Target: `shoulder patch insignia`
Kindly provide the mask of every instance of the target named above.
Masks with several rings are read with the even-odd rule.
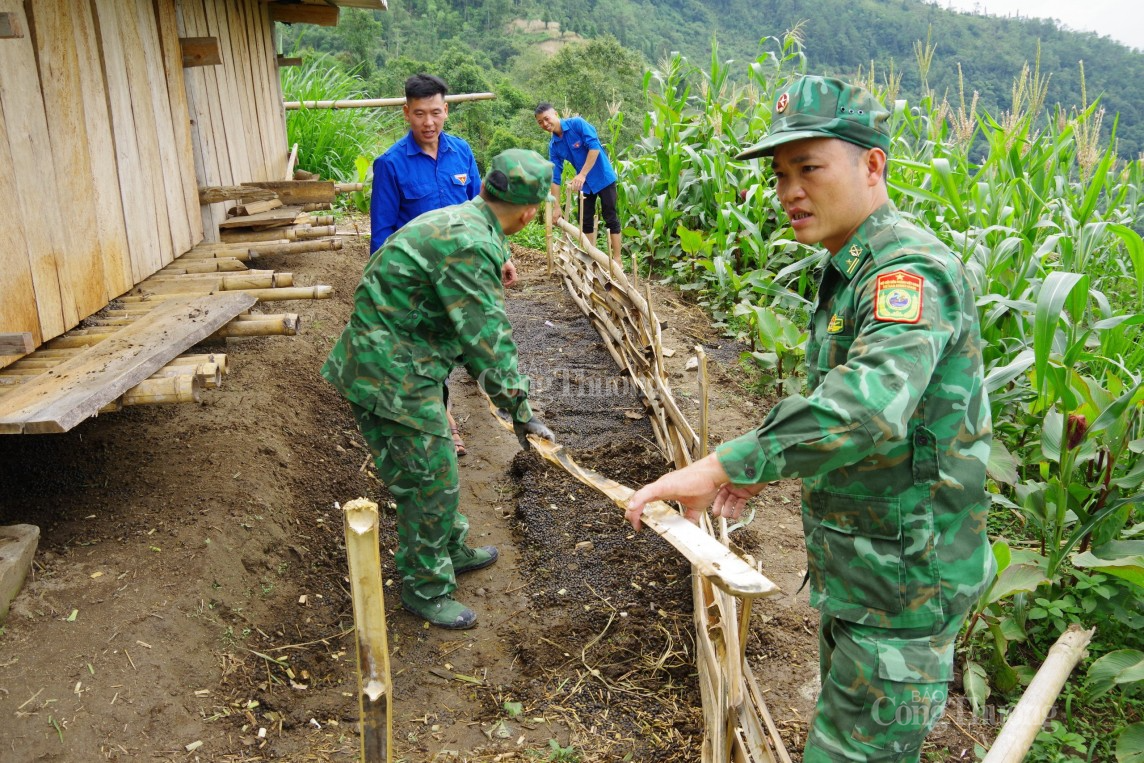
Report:
[[[876,280],[875,305],[875,319],[881,321],[905,323],[918,323],[921,317],[923,296],[924,278],[918,275],[901,270],[880,274]]]
[[[464,185],[467,183],[468,177],[467,173],[462,173],[453,175],[456,185]]]
[[[841,333],[844,328],[844,320],[839,314],[833,314],[828,324],[827,329],[827,334],[834,334]]]

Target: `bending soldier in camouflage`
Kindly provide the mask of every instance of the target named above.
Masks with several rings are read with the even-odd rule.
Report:
[[[370,260],[355,293],[353,314],[320,373],[349,401],[363,435],[372,450],[379,474],[397,503],[398,547],[395,564],[402,581],[402,605],[437,626],[466,629],[476,624],[476,613],[453,598],[457,574],[488,566],[498,559],[496,547],[469,548],[465,543],[470,523],[459,511],[459,474],[442,397],[442,383],[459,360],[499,407],[510,415],[523,448],[530,433],[554,440],[552,433],[533,415],[528,402],[528,378],[521,373],[500,286],[502,267],[509,256],[506,236],[524,228],[547,197],[552,164],[533,151],[510,149],[492,159],[479,198],[423,214],[392,235]]]
[[[714,516],[739,517],[747,500],[769,481],[792,476],[803,478],[803,517],[812,605],[821,610],[820,651],[821,691],[803,755],[803,761],[918,761],[922,742],[944,710],[953,669],[954,638],[994,569],[985,531],[988,503],[984,485],[991,438],[990,411],[984,388],[978,319],[972,289],[960,261],[930,233],[903,219],[889,201],[884,176],[890,142],[887,112],[869,92],[834,79],[803,77],[778,96],[766,138],[738,157],[772,156],[779,198],[799,242],[824,245],[830,256],[822,270],[807,349],[809,395],[788,397],[775,406],[758,429],[720,446],[715,453],[636,492],[626,515],[637,529],[644,504],[653,499],[681,500],[693,520],[710,504]]]

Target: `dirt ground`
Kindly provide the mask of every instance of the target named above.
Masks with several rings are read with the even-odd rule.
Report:
[[[262,259],[260,266],[293,272],[299,284],[333,284],[334,299],[273,306],[302,314],[302,335],[227,341],[230,372],[221,390],[207,392],[203,404],[130,409],[86,422],[66,435],[0,437],[0,524],[35,523],[43,532],[33,571],[0,632],[0,761],[352,761],[358,755],[356,666],[341,517],[334,504],[362,495],[389,505],[347,406],[316,373],[348,316],[354,286],[366,259],[366,243],[349,237],[344,251]],[[383,513],[382,541],[393,674],[395,748],[403,761],[698,761],[702,716],[695,669],[689,567],[650,530],[634,534],[614,505],[518,446],[514,437],[496,423],[465,372],[453,378],[455,408],[470,454],[461,459],[462,509],[472,521],[472,544],[499,546],[497,565],[462,577],[457,597],[479,612],[479,626],[463,633],[432,629],[399,608],[392,564],[395,537],[392,511]],[[541,253],[516,251],[524,282],[506,295],[510,315],[538,412],[581,463],[634,488],[666,471],[637,397],[556,280],[546,277]],[[817,682],[817,617],[798,591],[805,565],[796,483],[772,484],[757,500],[755,522],[733,534],[785,593],[756,605],[747,655],[794,760],[799,760]],[[697,341],[706,345],[712,381],[712,444],[737,435],[759,421],[768,404],[742,388],[737,348],[711,331],[703,314],[664,286],[655,291],[678,401],[697,420],[697,379],[684,365]],[[960,759],[971,742],[946,723],[936,736],[931,760]]]

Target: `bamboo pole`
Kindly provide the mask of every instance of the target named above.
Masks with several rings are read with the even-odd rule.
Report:
[[[198,378],[204,389],[215,389],[221,387],[222,381],[222,372],[218,365],[213,363],[192,363],[178,364],[173,362],[161,368],[149,378],[154,379],[175,376],[191,375]]]
[[[260,301],[276,301],[296,299],[326,299],[333,295],[333,287],[325,284],[316,286],[254,289],[244,289],[238,290],[249,294],[255,297]],[[198,294],[211,293],[207,291],[192,291],[181,294],[156,294],[145,296],[127,296],[119,298],[118,302],[127,303],[143,303],[173,298],[187,294]]]
[[[544,220],[545,224],[545,238],[547,265],[547,275],[552,276],[554,267],[552,234],[553,232],[553,216],[551,204],[545,204]]]
[[[282,314],[278,316],[251,316],[251,320],[243,320],[231,321],[212,334],[212,338],[249,337],[254,336],[296,336],[300,323],[300,317],[296,314]]]
[[[301,206],[302,212],[308,212],[323,211],[332,209],[332,204],[325,202],[315,202],[313,203],[306,203]]]
[[[342,194],[356,192],[361,192],[364,188],[364,183],[335,183],[335,193]]]
[[[701,459],[707,455],[709,448],[708,440],[709,392],[709,385],[707,363],[707,357],[702,345],[696,345],[695,349],[699,363],[698,376],[700,399],[699,424],[699,450],[695,455],[695,459]]]
[[[286,110],[313,109],[381,108],[403,106],[407,100],[403,97],[373,99],[312,100],[308,101],[286,101],[283,105]],[[455,94],[444,95],[444,99],[446,103],[466,102],[496,99],[495,93],[481,93]]]
[[[319,239],[305,239],[283,244],[257,244],[250,247],[248,251],[253,256],[286,255],[322,251],[335,251],[343,249],[343,243],[341,239],[333,238],[323,238]]]
[[[313,239],[336,235],[336,229],[334,225],[315,226],[305,225],[298,228],[295,233],[296,240]]]
[[[263,230],[244,230],[240,229],[230,230],[223,230],[219,232],[220,241],[224,243],[269,242],[283,242],[295,240],[299,235],[294,227],[277,227]]]
[[[145,405],[167,403],[201,402],[201,382],[198,376],[191,374],[166,377],[149,378],[124,393],[120,400],[123,406]]]
[[[159,271],[156,275],[169,275],[192,274],[223,272],[238,272],[248,270],[247,266],[241,260],[231,257],[222,257],[207,259],[194,259],[184,262],[176,260]]]
[[[294,169],[297,159],[299,144],[295,142],[289,154],[284,179],[288,181],[294,179]]]
[[[234,259],[244,262],[257,258],[257,254],[251,254],[255,249],[249,246],[239,246],[223,244],[200,244],[185,253],[175,260],[173,264],[200,260],[229,259]]]
[[[378,508],[376,503],[360,498],[347,502],[344,508],[344,529],[355,625],[355,640],[358,665],[359,693],[359,708],[361,720],[361,754],[363,763],[379,763],[392,760],[392,685],[387,638],[381,569]]]
[[[1051,648],[1045,661],[1037,672],[1008,718],[984,759],[983,763],[1019,763],[1023,761],[1037,734],[1042,730],[1043,724],[1071,671],[1084,656],[1096,628],[1084,630],[1074,622],[1057,640]]]

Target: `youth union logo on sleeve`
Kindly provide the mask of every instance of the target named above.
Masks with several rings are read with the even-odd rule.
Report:
[[[918,275],[901,270],[879,275],[876,282],[875,305],[875,319],[881,321],[915,324],[920,320],[922,309],[924,278]]]

